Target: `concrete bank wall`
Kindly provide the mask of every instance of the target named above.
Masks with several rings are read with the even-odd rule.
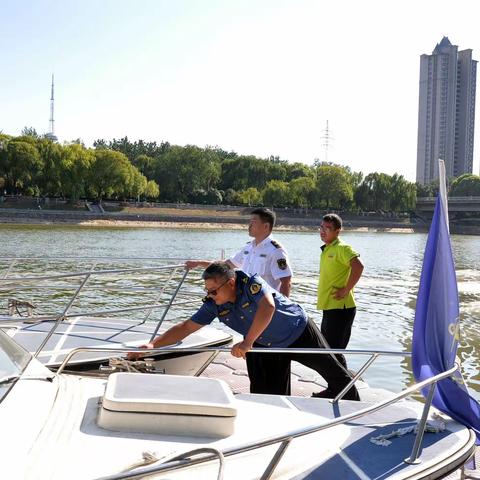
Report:
[[[96,220],[150,222],[195,223],[240,224],[248,224],[249,216],[199,216],[177,215],[118,213],[109,212],[105,213],[79,212],[51,210],[0,209],[0,223],[61,223],[78,224]],[[410,229],[420,232],[428,231],[429,224],[413,224],[407,220],[400,221],[393,219],[373,219],[362,216],[355,218],[350,215],[344,222],[345,229],[354,228],[364,228],[377,230]],[[291,226],[304,227],[313,229],[317,228],[320,222],[320,218],[297,218],[277,216],[277,224],[281,226]],[[459,223],[451,223],[451,233],[475,235],[480,235],[480,225],[463,225]]]

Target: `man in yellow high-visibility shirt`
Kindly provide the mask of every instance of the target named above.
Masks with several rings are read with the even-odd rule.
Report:
[[[320,237],[324,243],[320,259],[320,271],[317,298],[317,309],[323,310],[323,315],[321,327],[321,331],[330,348],[346,349],[350,337],[352,325],[356,314],[356,306],[353,292],[353,288],[361,277],[364,267],[359,258],[359,254],[349,245],[343,242],[339,237],[342,227],[342,220],[337,214],[328,214],[323,217],[320,227]],[[330,397],[328,390],[313,395],[319,397]],[[343,355],[337,355],[338,360],[346,367],[346,362]]]

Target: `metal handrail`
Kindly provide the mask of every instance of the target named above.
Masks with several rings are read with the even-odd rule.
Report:
[[[167,270],[175,268],[183,268],[185,264],[176,264],[172,265],[166,265],[151,267],[138,267],[123,269],[118,269],[100,270],[92,272],[90,271],[86,271],[63,274],[42,276],[24,277],[14,277],[0,278],[0,282],[16,283],[33,281],[57,279],[79,277],[83,277],[88,274],[93,275],[105,275],[119,273],[130,273],[143,271],[146,272],[154,272],[163,270]]]
[[[293,439],[318,432],[362,417],[368,414],[377,412],[426,387],[436,385],[439,381],[449,377],[459,369],[459,365],[455,364],[451,369],[410,386],[390,398],[352,413],[344,415],[319,425],[300,428],[284,434],[269,437],[242,445],[228,448],[222,451],[223,455],[227,457],[280,443],[278,448],[261,477],[265,480],[269,478],[278,464],[283,454],[291,443]],[[115,474],[99,478],[96,480],[122,480],[140,478],[162,472],[166,472],[215,460],[216,455],[206,455],[199,459],[187,459],[175,461],[169,461],[155,467],[148,467],[134,472]],[[411,356],[411,352],[375,351],[359,350],[323,349],[286,349],[254,348],[257,353],[290,353],[335,354],[339,353],[348,354],[358,354],[369,355],[377,357],[381,355],[392,356]],[[430,404],[433,397],[433,387],[431,387],[428,398],[423,411],[420,425],[410,457],[404,461],[407,463],[415,463],[420,447]],[[75,354],[89,350],[104,351],[108,349],[79,348],[71,352],[65,359],[57,371],[57,375],[61,374],[66,365]],[[197,352],[211,351],[224,352],[230,352],[229,348],[191,348],[184,351]],[[107,351],[128,352],[138,352],[145,353],[145,349],[122,348],[124,349],[109,349]],[[167,347],[156,349],[149,349],[148,354],[173,351],[174,349]]]
[[[20,260],[39,261],[43,261],[47,262],[53,260],[59,260],[63,261],[68,260],[101,260],[106,262],[115,261],[143,260],[156,261],[169,260],[167,261],[176,260],[182,261],[186,259],[183,257],[165,257],[161,258],[157,257],[127,257],[83,256],[56,256],[40,257],[32,256],[8,257],[0,256],[0,261],[6,261],[15,262]]]
[[[324,348],[320,349],[316,348],[255,348],[250,351],[257,353],[275,353],[304,354],[340,354],[369,355],[398,356],[407,357],[413,354],[410,352],[382,351],[361,350],[363,349],[351,350]],[[92,352],[142,353],[148,356],[166,353],[178,352],[178,348],[168,346],[153,349],[122,347],[115,348],[89,347],[79,347],[71,350],[64,359],[57,370],[57,374],[61,373],[73,357],[79,353]],[[186,348],[182,348],[182,352],[196,353],[209,352],[230,353],[232,348],[222,347],[190,347]]]
[[[158,322],[154,331],[152,334],[150,341],[154,341],[153,340],[156,336],[164,320],[178,293],[185,279],[189,272],[189,270],[185,270],[184,274],[183,275],[178,284],[176,289],[170,298],[169,302],[162,315],[162,316]]]
[[[64,319],[82,317],[102,317],[100,316],[116,313],[122,313],[163,308],[167,305],[163,304],[147,304],[134,307],[127,307],[122,309],[104,310],[89,312],[69,313],[60,316]],[[60,315],[54,314],[50,315],[21,317],[10,317],[0,318],[0,327],[2,322],[15,323],[25,323],[26,319],[30,323],[55,320]],[[188,305],[197,302],[199,299],[194,299],[190,300],[185,300],[174,303],[169,306],[179,306]]]
[[[185,269],[183,274],[168,302],[143,305],[118,309],[94,311],[92,312],[69,313],[69,311],[92,275],[104,275],[145,272],[157,272],[166,270],[171,271],[168,281],[172,279],[175,274],[180,268],[184,269],[184,264],[164,265],[152,267],[142,267],[115,269],[95,270],[98,261],[95,261],[88,271],[77,272],[55,275],[46,275],[30,277],[7,277],[17,260],[11,262],[6,274],[0,280],[0,282],[6,282],[9,286],[21,284],[28,281],[53,280],[76,278],[83,278],[61,314],[33,316],[28,317],[28,322],[32,323],[44,321],[54,320],[54,323],[44,339],[34,353],[35,358],[39,355],[54,333],[62,321],[71,317],[97,317],[120,313],[139,311],[147,311],[146,321],[153,310],[163,308],[163,313],[161,319],[157,323],[153,336],[156,335],[168,312],[172,306],[188,305],[192,303],[191,299],[180,301],[173,303],[189,271]],[[13,323],[25,322],[25,318],[19,319],[18,322],[13,318],[8,318],[0,319],[0,323],[5,322]],[[158,302],[165,290],[165,284],[160,293],[155,300]]]

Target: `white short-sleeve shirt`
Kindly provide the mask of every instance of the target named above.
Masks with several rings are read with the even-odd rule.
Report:
[[[272,234],[257,245],[254,240],[248,243],[238,252],[229,259],[235,266],[249,275],[259,274],[270,286],[279,291],[281,283],[279,279],[293,275],[288,258],[288,256],[284,248],[273,239]]]

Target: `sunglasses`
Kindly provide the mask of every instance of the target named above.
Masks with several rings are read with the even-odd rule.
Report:
[[[208,297],[209,296],[216,296],[218,293],[219,289],[223,287],[229,280],[228,278],[226,281],[219,286],[214,289],[210,290],[206,289],[206,288],[204,289]]]

